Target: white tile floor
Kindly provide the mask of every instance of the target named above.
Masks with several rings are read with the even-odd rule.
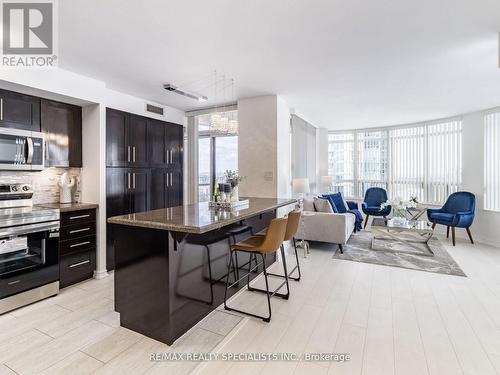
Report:
[[[186,374],[190,373],[209,374],[397,374],[434,375],[455,374],[477,375],[500,374],[500,249],[461,241],[454,249],[445,240],[445,246],[469,277],[463,278],[332,259],[330,251],[313,248],[308,259],[302,259],[303,281],[291,283],[291,298],[287,301],[274,297],[272,322],[268,324],[246,317],[241,320],[220,310],[202,322],[170,348],[163,344],[119,327],[119,317],[113,310],[113,277],[100,280],[91,280],[65,290],[58,296],[0,316],[0,374]],[[352,360],[346,363],[328,362],[213,362],[207,363],[185,362],[150,362],[149,352],[172,351],[204,351],[233,352],[333,352],[350,353]],[[265,295],[245,291],[234,298],[233,304],[259,312],[265,312]]]

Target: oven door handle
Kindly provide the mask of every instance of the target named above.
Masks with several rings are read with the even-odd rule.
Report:
[[[58,221],[54,222],[38,223],[26,225],[14,227],[4,228],[0,230],[0,238],[5,237],[19,235],[27,234],[45,231],[52,230],[58,230],[60,226]]]
[[[33,141],[34,140],[30,137],[27,138],[28,151],[28,155],[26,161],[27,164],[32,164],[34,151]]]

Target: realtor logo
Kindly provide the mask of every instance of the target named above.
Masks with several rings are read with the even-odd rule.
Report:
[[[13,1],[3,0],[2,5],[2,66],[7,67],[49,67],[54,66],[57,60],[56,51],[56,6],[55,2],[50,0],[40,1],[33,0],[29,1]]]

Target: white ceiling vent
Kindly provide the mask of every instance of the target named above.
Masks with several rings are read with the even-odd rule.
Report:
[[[147,103],[146,104],[146,112],[155,114],[156,115],[165,116],[165,108],[163,107]]]

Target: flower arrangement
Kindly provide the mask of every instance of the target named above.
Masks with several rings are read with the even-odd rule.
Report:
[[[227,170],[226,170],[224,174],[226,182],[227,184],[228,182],[231,186],[231,188],[234,188],[238,186],[240,182],[241,182],[246,178],[242,176],[239,176],[237,171]]]
[[[392,206],[393,214],[394,218],[399,222],[407,221],[407,214],[409,209],[416,208],[418,204],[418,201],[416,197],[412,196],[409,200],[406,201],[399,198],[392,199],[385,202],[381,204],[381,208],[384,208],[388,206]]]

